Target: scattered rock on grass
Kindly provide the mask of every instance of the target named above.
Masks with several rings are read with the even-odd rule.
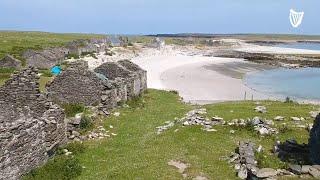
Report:
[[[115,112],[113,115],[117,117],[121,116],[120,115],[120,112]]]
[[[264,169],[259,169],[257,172],[256,176],[259,178],[269,178],[277,176],[277,171],[273,169],[269,168],[262,168]]]
[[[298,117],[291,117],[291,120],[294,121],[300,121],[302,120]]]
[[[284,117],[282,116],[277,116],[273,119],[276,121],[284,121]]]
[[[180,161],[172,160],[168,162],[168,165],[176,167],[178,169],[179,173],[183,174],[185,171],[189,166],[189,165],[182,162]]]
[[[267,112],[267,108],[264,106],[257,106],[254,110],[257,112],[262,113],[266,113]]]

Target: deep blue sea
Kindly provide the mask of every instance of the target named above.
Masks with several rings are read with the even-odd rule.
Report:
[[[308,42],[309,43],[303,42],[299,42],[295,43],[281,44],[274,45],[277,47],[283,47],[290,48],[301,49],[316,50],[320,50],[320,43],[316,43]]]
[[[280,68],[276,69],[263,71],[256,73],[248,74],[244,80],[246,82],[247,86],[258,91],[263,92],[269,94],[277,95],[281,97],[289,97],[295,99],[320,100],[320,68],[312,68],[292,69],[288,69]]]

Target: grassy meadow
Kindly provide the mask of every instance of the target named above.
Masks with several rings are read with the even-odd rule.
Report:
[[[13,55],[16,58],[24,62],[21,56],[24,51],[28,49],[35,49],[37,50],[49,47],[57,47],[65,45],[66,43],[74,40],[96,38],[103,37],[103,35],[89,34],[77,34],[67,33],[63,34],[58,33],[36,32],[4,31],[0,31],[0,61],[7,54]],[[6,80],[10,78],[10,74],[14,71],[13,70],[0,68],[0,86],[4,84]],[[44,80],[48,80],[48,78],[42,78],[40,82],[44,82]],[[45,87],[43,84],[41,88]]]
[[[0,59],[4,57],[6,54],[10,54],[16,57],[16,58],[21,59],[21,53],[28,49],[41,49],[49,47],[63,46],[68,42],[79,39],[87,39],[92,38],[103,37],[103,35],[87,34],[67,34],[69,33],[62,34],[58,33],[36,32],[30,32],[0,31]]]
[[[285,168],[287,164],[278,160],[271,152],[276,140],[297,139],[299,143],[308,143],[308,133],[306,129],[296,128],[290,120],[290,116],[309,117],[308,112],[318,107],[311,105],[301,105],[294,103],[289,103],[269,101],[260,101],[261,105],[267,106],[268,111],[265,115],[254,112],[255,102],[249,101],[221,103],[203,106],[193,106],[181,102],[177,94],[170,92],[154,90],[148,90],[141,98],[128,102],[129,106],[114,110],[114,112],[120,112],[120,116],[111,115],[95,125],[103,125],[106,129],[118,135],[106,139],[87,141],[77,148],[82,152],[76,153],[67,161],[65,155],[58,155],[46,165],[30,173],[24,179],[63,179],[77,179],[81,180],[100,179],[183,179],[181,175],[176,168],[168,165],[169,160],[178,160],[188,164],[187,172],[187,179],[191,179],[199,175],[212,179],[237,179],[236,174],[232,166],[226,159],[235,150],[240,140],[251,140],[257,145],[262,145],[264,150],[257,158],[260,167]],[[201,126],[193,126],[183,127],[181,123],[176,125],[158,136],[156,132],[156,127],[161,126],[167,121],[173,121],[176,117],[181,119],[187,111],[196,108],[206,108],[208,112],[206,116],[211,117],[215,115],[221,116],[227,121],[237,118],[251,118],[258,116],[272,119],[278,115],[286,117],[284,122],[288,124],[288,128],[281,130],[279,134],[265,137],[260,137],[253,129],[227,126],[213,126],[218,132],[208,132],[201,130]],[[66,172],[72,168],[76,169],[71,178]],[[280,130],[283,122],[276,122],[275,126]],[[312,123],[313,119],[309,118],[304,123]],[[230,130],[235,130],[234,134],[230,134]],[[113,128],[109,129],[111,124]],[[72,150],[78,152],[79,150]]]

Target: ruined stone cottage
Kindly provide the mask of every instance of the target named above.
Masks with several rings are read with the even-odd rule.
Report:
[[[40,94],[38,80],[39,82],[38,71],[34,68],[29,68],[16,73],[6,82],[4,86],[0,87],[0,170],[0,179],[17,179],[23,174],[46,162],[52,151],[56,147],[60,144],[64,143],[66,139],[66,126],[64,120],[65,117],[64,112],[60,107],[47,100],[44,96]]]
[[[115,102],[111,84],[110,84],[106,78],[93,72],[88,70],[88,66],[87,62],[83,61],[79,61],[70,64],[68,68],[65,70],[58,76],[49,84],[47,86],[48,97],[54,101],[63,104],[82,104],[88,106],[95,106],[99,105],[102,99],[110,101],[109,107],[114,107],[116,102]]]
[[[48,97],[54,101],[63,104],[72,103],[70,104],[80,103],[87,106],[97,105],[100,107],[110,109],[116,107],[117,103],[124,101],[139,95],[147,88],[146,79],[146,71],[143,70],[138,66],[126,60],[123,61],[106,63],[101,65],[93,71],[89,71],[87,62],[83,61],[80,61],[73,63],[50,83],[47,86]]]
[[[100,38],[102,39],[81,40],[77,40],[67,43],[66,46],[62,47],[49,48],[42,50],[28,50],[23,53],[22,56],[26,61],[26,65],[36,67],[42,69],[48,69],[60,63],[64,60],[67,55],[71,54],[78,55],[82,55],[83,53],[102,52],[107,48],[107,42],[106,38]]]
[[[128,60],[120,60],[122,61],[114,62],[108,62],[101,65],[94,70],[95,72],[103,75],[107,78],[112,82],[118,82],[113,84],[119,89],[123,88],[123,86],[127,86],[125,88],[127,93],[126,93],[125,97],[120,97],[120,99],[130,99],[139,95],[147,88],[147,82],[146,71],[142,69],[137,65],[133,63]]]
[[[42,69],[48,69],[54,66],[59,63],[64,59],[67,54],[69,54],[69,49],[60,47],[56,47],[58,48],[50,48],[42,50],[28,50],[23,53],[22,56],[26,61],[27,66],[31,66],[36,67]]]
[[[12,56],[11,55],[7,55],[2,59],[0,61],[0,67],[3,68],[8,68],[19,69],[21,66],[21,62],[22,61],[18,60]]]

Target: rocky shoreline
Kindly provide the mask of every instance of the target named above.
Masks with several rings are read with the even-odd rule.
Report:
[[[239,58],[244,59],[248,61],[257,63],[269,65],[277,67],[295,68],[308,67],[315,67],[319,68],[320,66],[320,55],[296,54],[279,54],[261,53],[257,53],[243,52],[235,50],[231,50],[227,51],[224,51],[218,52],[216,56],[220,57],[233,58]]]

